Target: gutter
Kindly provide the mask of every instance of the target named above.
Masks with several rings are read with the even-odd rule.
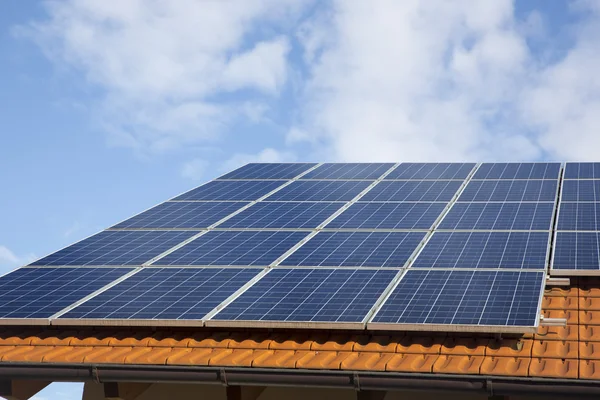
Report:
[[[110,382],[171,383],[217,384],[227,386],[273,386],[330,388],[378,391],[413,390],[472,393],[503,396],[532,395],[555,397],[600,398],[600,381],[509,377],[474,375],[420,374],[362,371],[294,370],[246,368],[192,367],[96,364],[4,363],[0,363],[0,380],[35,380],[89,382],[105,383]]]

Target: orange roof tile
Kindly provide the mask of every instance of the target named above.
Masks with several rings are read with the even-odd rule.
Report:
[[[374,334],[318,331],[280,331],[195,329],[189,328],[145,328],[129,329],[101,328],[61,329],[57,327],[0,327],[0,362],[71,364],[105,364],[208,366],[292,369],[416,372],[420,373],[484,375],[498,376],[600,379],[600,281],[576,278],[571,287],[556,287],[546,290],[542,306],[544,315],[550,317],[567,318],[568,327],[541,327],[537,333],[521,337],[509,336],[499,338],[465,334],[410,332],[378,333]]]

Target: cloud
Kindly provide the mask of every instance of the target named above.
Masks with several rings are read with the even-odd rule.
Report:
[[[59,66],[77,71],[102,94],[97,119],[113,145],[132,147],[144,152],[166,152],[192,145],[212,146],[237,132],[252,124],[265,123],[284,133],[285,149],[274,151],[275,143],[264,143],[266,154],[233,154],[225,164],[236,166],[244,160],[309,158],[344,161],[386,160],[390,161],[592,159],[600,142],[595,130],[600,123],[600,83],[596,73],[600,66],[600,9],[594,1],[575,1],[559,26],[550,26],[544,7],[519,15],[512,0],[477,2],[465,0],[446,1],[340,0],[325,1],[311,8],[311,0],[182,1],[139,0],[112,4],[90,0],[68,0],[61,2],[46,2],[47,17],[16,29],[16,34],[34,39]],[[183,176],[195,176],[202,163],[181,166]],[[556,32],[565,33],[570,40],[552,40]],[[577,22],[576,27],[568,24],[569,17]]]
[[[3,273],[12,269],[19,266],[25,265],[36,259],[36,256],[32,254],[22,256],[18,256],[7,247],[0,244],[0,273]]]
[[[240,153],[235,154],[223,163],[221,167],[222,172],[228,172],[248,163],[270,163],[293,162],[298,160],[293,152],[279,150],[272,148],[266,148],[256,154]]]
[[[288,68],[287,55],[290,49],[287,37],[275,32],[296,18],[304,3],[293,0],[197,1],[193,0],[171,1],[129,1],[116,4],[90,0],[68,0],[59,2],[44,2],[48,18],[15,28],[15,34],[33,39],[59,65],[82,73],[90,84],[101,89],[103,94],[97,117],[103,129],[109,132],[111,144],[153,151],[163,151],[189,144],[214,140],[229,126],[247,117],[245,110],[255,110],[262,107],[263,97],[276,97],[287,80]],[[237,93],[233,98],[219,99],[219,95]]]
[[[185,178],[196,181],[203,179],[207,168],[209,163],[205,159],[195,158],[183,164],[181,171],[181,175]]]
[[[453,1],[383,1],[369,2],[338,0],[303,24],[298,32],[298,38],[304,46],[309,79],[305,86],[303,107],[299,121],[290,131],[287,138],[288,143],[303,141],[314,143],[319,154],[333,154],[337,160],[450,160],[533,160],[543,158],[593,159],[600,140],[596,129],[600,124],[600,80],[596,73],[600,68],[600,44],[596,39],[600,31],[600,20],[597,14],[584,7],[594,3],[579,4],[578,12],[585,8],[587,13],[578,30],[574,46],[563,57],[551,62],[547,60],[547,51],[556,53],[557,49],[532,50],[527,41],[545,35],[545,24],[542,13],[536,11],[519,20],[515,15],[514,4],[509,0],[487,2]]]

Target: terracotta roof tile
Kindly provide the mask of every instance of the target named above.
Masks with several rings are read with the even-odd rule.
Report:
[[[78,330],[53,327],[12,327],[0,328],[0,362],[65,363],[120,363],[145,365],[214,366],[226,366],[264,368],[291,368],[337,370],[362,370],[449,374],[474,374],[526,377],[600,379],[600,279],[572,278],[573,287],[555,287],[546,289],[543,301],[543,315],[549,318],[567,318],[567,327],[540,327],[536,333],[517,337],[487,338],[482,335],[447,333],[402,332],[371,334],[360,334],[343,332],[305,331],[214,330],[199,328],[192,330],[168,328],[89,328]]]

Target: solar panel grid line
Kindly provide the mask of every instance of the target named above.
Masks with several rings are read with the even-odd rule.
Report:
[[[536,318],[534,326],[489,325],[470,324],[434,323],[410,323],[374,322],[375,317],[390,296],[402,282],[411,269],[405,269],[402,275],[390,291],[388,296],[382,303],[380,307],[366,324],[367,330],[390,330],[413,331],[435,331],[458,332],[481,332],[514,333],[535,332],[539,326],[541,315],[540,311],[544,295],[545,279],[540,279],[539,294],[537,298],[537,304],[538,318]],[[521,278],[524,273],[533,273],[541,277],[542,272],[538,270],[534,271],[525,271],[517,271],[519,275],[515,289],[516,290]],[[427,279],[421,279],[417,287],[412,295],[413,300],[419,295],[421,287],[427,282]],[[476,273],[486,270],[463,269],[462,271],[473,273],[469,279],[468,288]],[[484,316],[484,312],[491,295],[491,289],[487,296],[486,304],[483,308],[479,320],[479,324]],[[495,269],[488,272],[495,272],[494,280],[491,286],[493,286],[497,278],[503,271]],[[507,315],[510,317],[516,296],[516,291],[511,301],[511,306]],[[448,283],[452,276],[450,271],[443,286],[444,288]],[[466,289],[462,295],[460,305],[468,293]],[[437,292],[435,304],[442,294],[441,290]],[[400,320],[408,310],[407,307],[398,318]],[[434,308],[430,308],[425,319],[426,320]],[[436,272],[432,268],[427,273]],[[457,316],[458,306],[453,318]],[[406,304],[411,304],[411,300]]]
[[[143,267],[139,267],[134,269],[126,274],[111,282],[99,289],[82,298],[74,303],[66,307],[54,314],[49,317],[50,321],[54,320],[78,306],[93,298],[118,284],[141,271]]]
[[[14,324],[17,320],[28,320],[24,324],[32,324],[32,320],[44,325],[49,324],[50,316],[70,305],[81,298],[108,284],[129,272],[133,268],[108,268],[104,271],[100,268],[71,268],[62,269],[58,268],[51,268],[46,271],[42,268],[19,268],[3,278],[0,284],[0,296],[2,300],[0,306],[0,325]]]
[[[425,232],[384,232],[376,231],[364,232],[350,231],[346,232],[338,231],[320,231],[308,243],[297,249],[278,265],[278,266],[300,268],[310,268],[385,269],[400,269],[404,267],[422,243]]]
[[[147,266],[155,264],[158,261],[178,250],[187,244],[202,236],[211,230],[217,227],[221,224],[237,215],[258,202],[262,201],[272,194],[282,189],[296,180],[300,177],[321,165],[322,164],[318,164],[313,167],[301,174],[300,174],[284,184],[256,200],[249,203],[245,206],[239,209],[218,221],[208,227],[206,231],[200,232],[196,235],[164,252],[143,264],[143,266]]]
[[[403,162],[400,165],[388,180],[417,180],[422,181],[437,180],[441,179],[446,180],[464,180],[473,170],[477,165],[474,163],[423,163]],[[453,166],[455,170],[451,172]],[[445,174],[451,170],[450,174]]]
[[[560,170],[563,168],[563,163],[538,161],[540,162],[505,163],[495,163],[489,162],[481,163],[479,169],[482,171],[480,176],[475,175],[472,180],[521,180],[544,179],[554,180],[558,179]],[[525,177],[521,176],[517,176],[522,168],[526,168],[531,165],[531,170],[529,171],[529,175]],[[539,165],[544,165],[544,169],[542,172],[541,176],[534,176],[534,169]],[[492,169],[504,166],[501,172],[497,176],[489,176],[493,173]],[[516,170],[512,176],[504,176],[510,167],[515,167]],[[549,175],[556,172],[555,176]],[[551,171],[555,169],[556,167],[556,171]]]
[[[355,203],[369,191],[373,187],[380,182],[400,164],[396,163],[384,173],[368,187],[366,188],[360,193],[331,215],[328,218],[315,228],[316,229],[273,262],[269,267],[273,267],[277,266],[317,234],[320,230],[324,229],[327,225],[346,210],[350,206]]]
[[[130,285],[112,294],[106,293],[109,299],[100,299],[83,310],[75,309],[75,315],[65,314],[60,318],[52,321],[52,325],[97,325],[124,326],[183,326],[202,327],[206,319],[205,315],[210,314],[230,297],[255,283],[267,270],[260,268],[241,268],[234,274],[229,273],[232,269],[228,268],[210,269],[214,272],[207,274],[209,268],[201,267],[190,268],[183,274],[181,269],[174,274],[161,279],[164,268],[144,268],[145,275]],[[210,299],[223,290],[229,292],[227,285],[239,286],[240,280],[244,283],[229,296],[204,311],[207,307],[206,302],[216,303]],[[156,296],[149,300],[148,295],[156,292]],[[105,300],[108,304],[108,310],[103,310]],[[170,304],[164,308],[159,305],[166,302]],[[249,271],[253,271],[252,278],[248,279]],[[166,313],[173,316],[162,317]],[[189,287],[189,291],[184,290]]]
[[[200,237],[208,233],[210,230],[204,230],[191,237],[175,246],[174,246],[141,265],[144,267],[152,265],[158,261],[195,240]]]
[[[280,269],[270,269],[270,275],[278,274],[264,284],[269,287],[268,292],[263,294],[262,287],[259,298],[253,299],[257,294],[249,293],[246,299],[242,299],[241,304],[235,306],[233,310],[225,308],[225,312],[229,311],[230,317],[224,317],[217,313],[204,324],[208,327],[292,328],[337,329],[364,329],[364,314],[370,312],[359,305],[368,299],[363,298],[379,285],[378,281],[387,281],[392,279],[391,274],[395,277],[397,272],[390,271],[386,274],[383,270],[372,273],[368,279],[364,279],[365,271],[354,269],[352,273],[346,272],[342,273],[340,269],[311,270],[301,274],[294,268],[282,268]],[[330,277],[334,286],[334,294],[328,296],[325,302],[314,301],[324,297],[314,296],[323,289],[328,293]],[[348,299],[348,289],[344,290],[346,285],[352,286],[352,280],[355,284],[360,283],[360,289]],[[320,319],[321,312],[330,313],[332,304],[335,311],[336,320]],[[281,298],[270,300],[283,286],[286,294]],[[280,314],[285,309],[286,318],[281,320],[272,318],[271,313]],[[289,275],[301,275],[286,285],[281,286]],[[324,275],[315,281],[313,273]],[[355,318],[355,312],[360,312],[360,321]],[[263,316],[257,319],[256,311]],[[347,310],[351,315],[344,317]],[[312,309],[315,305],[320,308],[316,310]],[[290,312],[289,305],[295,308]],[[346,300],[340,302],[340,296]],[[246,312],[250,312],[250,317],[246,316]],[[341,281],[337,278],[343,274]],[[369,286],[372,280],[374,285]],[[308,311],[304,308],[306,304]]]
[[[246,164],[215,179],[215,180],[226,181],[235,181],[258,180],[266,180],[295,179],[308,173],[324,163],[303,163],[289,162],[267,163],[251,163]],[[275,165],[280,166],[286,166],[287,169],[297,172],[303,168],[308,168],[297,175],[286,174],[285,176],[279,178],[275,177],[267,178],[263,177],[245,178],[241,177],[227,178],[228,175],[238,174],[245,169],[251,169],[252,165],[257,167],[254,169],[263,170],[267,170]],[[312,167],[308,166],[312,164]],[[296,166],[298,168],[292,168]]]
[[[431,232],[424,238],[424,242],[421,248],[425,246],[431,235],[438,227],[440,223],[444,220],[445,216],[449,213],[451,209],[460,197],[468,184],[477,171],[481,164],[479,163],[472,168],[470,172],[465,179],[463,179],[461,185],[456,192],[453,198],[447,203],[445,208],[434,222],[429,231]]]
[[[549,263],[549,248],[552,235],[548,231],[536,232],[494,231],[435,231],[428,238],[411,260],[410,266],[412,269],[427,270],[476,270],[481,271],[485,270],[530,271],[539,271],[543,268],[527,267],[523,264],[532,258],[532,254],[527,251],[533,251],[535,244],[531,238],[532,234],[541,233],[546,234],[546,246],[543,260],[538,260],[545,271]],[[499,262],[498,266],[480,266],[483,257],[489,258],[488,248],[493,251],[496,244],[495,240],[490,243],[492,237],[503,233],[507,233],[508,237],[502,248],[502,255],[497,259],[492,259],[492,263]],[[475,236],[481,236],[488,233],[484,246],[476,249],[479,259],[473,264],[471,261],[471,266],[457,266],[459,262],[466,263],[470,259],[462,260],[462,255],[474,248],[475,244],[468,242]],[[450,247],[451,240],[462,233],[469,235],[462,245],[459,255],[454,252],[454,247]],[[512,236],[527,232],[528,236],[525,244],[516,237],[511,244],[524,245],[523,249],[510,248]],[[505,265],[505,256],[509,259],[513,257],[520,257],[520,267]],[[456,257],[451,260],[456,264],[452,266],[439,266],[435,264],[441,259],[443,263],[449,261],[447,257]],[[433,247],[433,241],[438,239],[443,240],[444,236],[447,238],[441,249],[437,246]],[[437,258],[432,262],[430,253],[425,261],[423,251],[432,251]],[[444,253],[445,249],[449,247],[449,253]],[[516,252],[522,250],[522,255]],[[467,258],[470,253],[466,253]]]

